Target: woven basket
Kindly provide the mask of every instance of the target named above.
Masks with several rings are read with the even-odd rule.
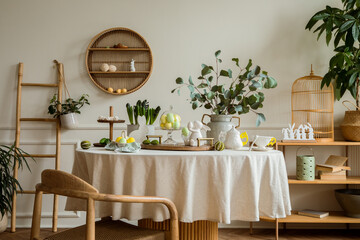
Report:
[[[345,101],[344,100],[343,105],[349,109],[349,111],[345,111],[345,116],[343,121],[341,125],[341,128],[342,134],[344,138],[345,139],[349,141],[355,141],[359,142],[360,140],[360,112],[359,110],[355,111],[351,111],[344,103],[348,102],[350,101]],[[354,104],[353,105],[356,107]]]

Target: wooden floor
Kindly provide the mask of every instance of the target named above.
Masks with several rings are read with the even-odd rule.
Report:
[[[280,239],[283,240],[324,240],[322,239],[341,240],[360,239],[360,229],[356,230],[292,230],[280,231]],[[219,240],[274,240],[274,230],[266,229],[254,229],[254,235],[249,235],[248,229],[219,229]],[[6,232],[0,233],[0,240],[29,240],[30,233],[30,229],[17,229],[16,233],[11,233],[7,230]],[[41,229],[41,237],[45,237],[51,235],[52,233],[50,229]]]

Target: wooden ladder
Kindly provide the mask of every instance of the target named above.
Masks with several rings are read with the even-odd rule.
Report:
[[[60,118],[21,118],[21,103],[22,87],[52,87],[58,89],[58,99],[61,103],[62,99],[62,89],[64,77],[63,70],[63,64],[54,61],[56,64],[58,71],[58,75],[57,84],[27,83],[22,83],[23,75],[23,63],[19,63],[18,68],[18,78],[17,93],[16,116],[16,123],[15,144],[16,148],[20,146],[20,134],[21,122],[28,122],[30,121],[37,122],[56,123],[56,150],[55,154],[30,154],[26,157],[43,158],[55,158],[55,169],[58,170],[60,163],[61,132]],[[53,207],[52,232],[57,232],[58,208],[58,196],[54,194]],[[13,198],[11,218],[11,232],[16,232],[16,204],[17,196],[14,192]],[[14,178],[18,179],[18,164],[19,163],[15,162],[14,170],[13,174]],[[34,190],[26,190],[22,191],[17,191],[24,194],[35,194]],[[59,105],[58,110],[62,107]]]

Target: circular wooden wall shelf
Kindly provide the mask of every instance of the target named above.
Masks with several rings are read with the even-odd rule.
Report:
[[[143,37],[134,31],[126,28],[112,28],[104,31],[95,36],[91,41],[87,49],[86,56],[86,67],[90,78],[97,87],[107,93],[115,95],[122,95],[134,92],[142,87],[147,81],[151,75],[153,64],[152,52],[149,46]],[[115,72],[102,72],[99,67],[104,63],[115,65],[117,69]],[[130,63],[133,58],[135,61],[135,72],[130,72]],[[115,92],[119,89],[125,89],[127,90],[120,93]],[[108,91],[109,88],[113,88],[113,92]],[[120,44],[120,49],[114,46]]]

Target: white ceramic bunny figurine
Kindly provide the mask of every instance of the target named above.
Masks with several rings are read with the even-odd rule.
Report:
[[[210,128],[207,126],[201,123],[201,121],[192,121],[194,122],[189,122],[187,128],[188,126],[189,131],[191,131],[191,134],[189,139],[190,143],[190,146],[197,146],[197,140],[198,138],[202,138],[201,130],[210,131]],[[201,142],[200,141],[200,146],[205,144]]]

